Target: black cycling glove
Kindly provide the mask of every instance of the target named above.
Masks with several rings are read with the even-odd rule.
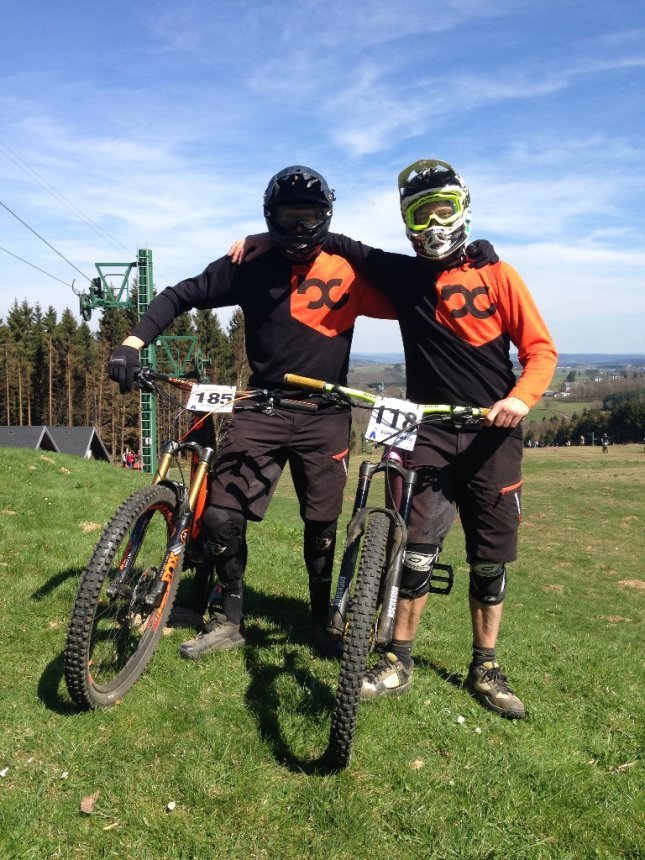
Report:
[[[116,349],[110,358],[108,366],[108,373],[110,378],[119,384],[120,393],[123,394],[132,390],[135,372],[141,368],[139,350],[133,347],[122,345]]]
[[[486,240],[477,240],[467,246],[465,250],[466,254],[469,259],[470,267],[478,269],[490,264],[494,264],[499,262],[499,258],[492,244]]]

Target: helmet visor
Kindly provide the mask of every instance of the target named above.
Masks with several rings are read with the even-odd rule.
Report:
[[[273,220],[277,228],[287,233],[295,232],[299,227],[307,231],[314,230],[325,221],[326,213],[325,208],[319,204],[301,203],[281,203],[274,206]]]
[[[430,193],[414,200],[411,205],[407,207],[404,217],[407,227],[414,232],[420,232],[429,228],[432,222],[440,226],[448,226],[456,222],[463,214],[463,198],[458,192],[445,192]]]

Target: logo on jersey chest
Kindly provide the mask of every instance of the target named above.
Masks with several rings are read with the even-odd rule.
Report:
[[[353,327],[357,313],[355,294],[356,276],[348,262],[341,258],[321,252],[312,265],[294,267],[292,271],[290,311],[293,319],[327,337],[334,337],[349,330]]]
[[[339,310],[346,305],[350,297],[347,291],[339,299],[334,300],[331,295],[331,291],[335,288],[342,286],[342,279],[338,278],[333,278],[326,281],[319,278],[308,278],[300,283],[297,288],[298,294],[305,294],[307,300],[306,307],[311,310],[316,310],[325,307],[333,311]]]
[[[442,286],[440,292],[440,297],[446,304],[450,316],[455,319],[459,319],[468,315],[481,320],[489,318],[497,312],[497,307],[495,303],[488,300],[488,286],[482,285],[469,289],[465,286],[459,284]],[[480,296],[486,296],[488,307],[482,307],[482,302],[476,303],[476,299]],[[463,303],[449,302],[455,296],[463,297]]]

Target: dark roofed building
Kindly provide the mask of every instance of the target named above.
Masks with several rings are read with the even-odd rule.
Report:
[[[78,456],[87,459],[105,460],[111,463],[111,458],[104,444],[93,427],[70,427],[56,426],[47,428],[54,440],[59,452]]]
[[[71,454],[86,459],[93,459],[111,462],[111,458],[105,446],[94,427],[58,427],[35,426],[26,427],[12,426],[0,426],[0,447],[17,447]]]
[[[43,426],[6,426],[0,426],[0,447],[12,447],[27,448],[58,452],[59,450],[47,427]]]

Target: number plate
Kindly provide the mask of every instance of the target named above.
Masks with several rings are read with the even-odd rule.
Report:
[[[391,398],[383,398],[379,397],[375,403],[365,435],[366,440],[378,443],[383,443],[411,451],[415,446],[417,430],[415,424],[422,419],[423,412],[422,407],[408,401]]]
[[[231,386],[208,384],[196,384],[192,389],[186,408],[189,410],[199,412],[232,412],[236,389],[236,386]]]

